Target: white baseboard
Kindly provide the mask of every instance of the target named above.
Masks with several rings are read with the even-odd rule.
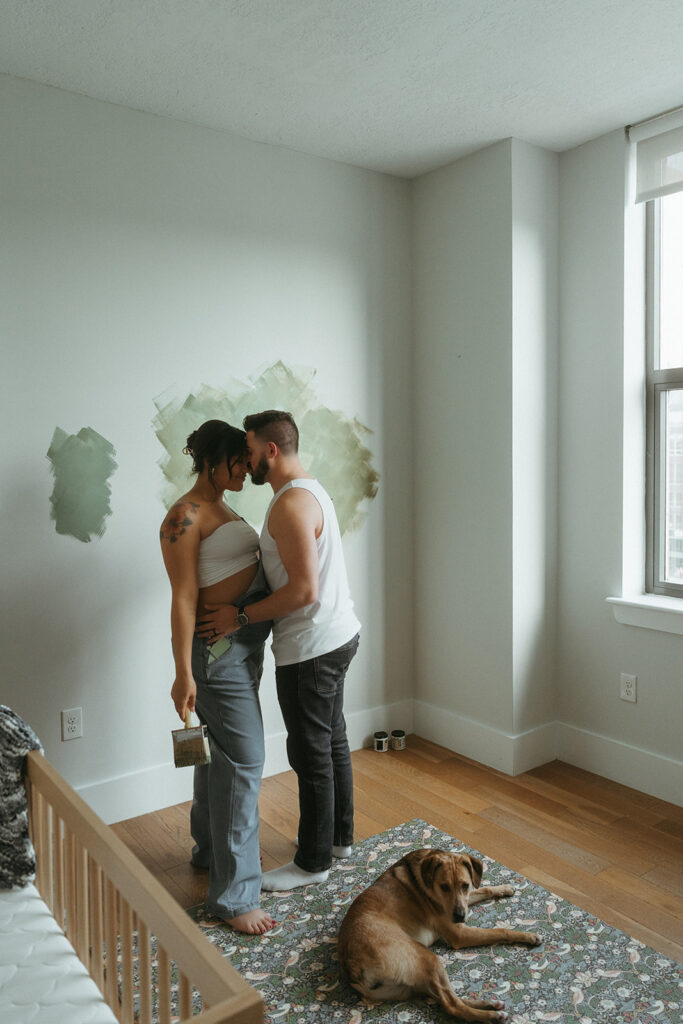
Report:
[[[513,770],[509,774],[516,775],[525,772],[553,760],[557,757],[556,750],[556,728],[558,723],[552,721],[512,737],[512,748]]]
[[[510,775],[516,775],[553,760],[558,759],[669,802],[681,804],[683,792],[683,762],[561,722],[554,721],[520,734],[511,735],[422,701],[415,701],[414,730],[417,735]]]
[[[679,805],[683,804],[683,762],[598,734],[563,723],[557,723],[557,758],[571,764],[656,797]]]
[[[135,772],[122,775],[102,781],[77,787],[78,793],[107,824],[147,813],[192,799],[192,771],[188,769],[177,769],[169,762]],[[406,733],[414,732],[413,699],[345,714],[350,748],[354,750],[371,745],[373,731],[381,730],[403,729]],[[264,777],[289,770],[286,749],[286,733],[283,731],[266,736],[266,757]]]
[[[423,701],[415,701],[414,729],[417,735],[510,775],[515,775],[556,758],[555,723],[547,723],[515,736]]]
[[[389,731],[399,728],[513,776],[555,759],[559,759],[664,800],[680,804],[683,791],[683,763],[565,723],[551,722],[517,735],[509,734],[423,701],[407,700],[350,713],[345,716],[351,750],[371,746],[373,732],[382,729]],[[78,792],[103,820],[109,823],[133,817],[191,799],[192,791],[192,772],[187,769],[177,770],[170,764],[163,764],[78,788]],[[283,731],[266,736],[265,777],[288,770],[286,735]]]
[[[76,787],[78,793],[93,810],[108,824],[133,817],[192,799],[192,770],[187,768],[177,769],[169,762],[131,773],[128,773],[95,783]]]

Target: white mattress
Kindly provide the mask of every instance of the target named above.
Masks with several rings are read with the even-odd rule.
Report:
[[[116,1019],[102,997],[99,991],[33,885],[20,890],[0,891],[0,1020],[5,1024],[116,1024]]]

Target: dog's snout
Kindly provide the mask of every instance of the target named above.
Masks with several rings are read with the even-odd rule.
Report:
[[[453,915],[452,915],[454,923],[460,923],[464,921],[466,917],[466,912],[456,907],[453,911]]]

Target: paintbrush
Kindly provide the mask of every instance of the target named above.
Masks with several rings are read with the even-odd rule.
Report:
[[[182,767],[208,764],[211,760],[211,755],[206,725],[191,726],[191,711],[186,706],[185,713],[185,724],[184,729],[172,730],[174,761],[176,767]]]

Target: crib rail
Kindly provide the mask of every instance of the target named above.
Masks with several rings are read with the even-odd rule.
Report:
[[[121,1024],[262,1024],[264,1006],[260,997],[212,945],[154,877],[36,750],[28,753],[26,779],[30,827],[37,860],[36,887]]]

